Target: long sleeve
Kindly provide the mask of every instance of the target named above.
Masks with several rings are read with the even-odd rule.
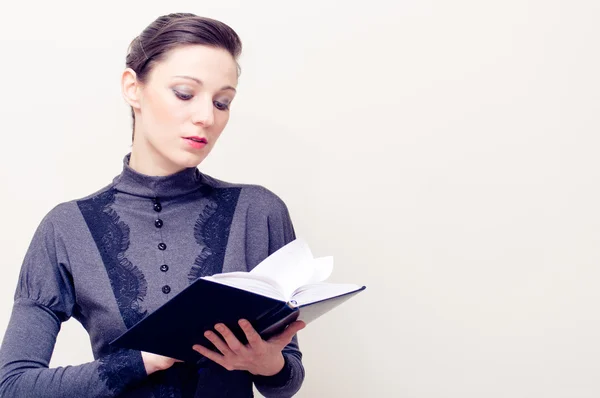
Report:
[[[297,393],[301,386],[304,380],[305,374],[304,368],[302,364],[302,355],[299,349],[296,335],[292,341],[283,351],[285,362],[284,368],[278,374],[269,377],[261,376],[254,376],[254,383],[259,391],[263,396],[268,398],[283,397],[290,397]]]
[[[49,364],[61,323],[70,318],[76,305],[73,282],[69,271],[68,256],[53,225],[50,213],[42,222],[35,233],[23,263],[15,296],[15,300],[10,321],[0,348],[0,397],[104,397],[117,396],[135,383],[147,377],[141,356],[139,351],[126,350],[115,352],[92,362],[76,366],[69,366],[49,369]]]
[[[252,227],[252,231],[248,231],[247,237],[249,246],[255,249],[251,251],[261,257],[250,258],[251,267],[256,265],[262,257],[266,257],[296,238],[294,229],[287,206],[280,198],[273,194],[269,196],[261,195],[270,199],[261,201],[261,208],[255,209],[256,213],[250,212],[248,225]],[[299,348],[298,337],[294,336],[291,342],[282,350],[285,361],[284,367],[278,374],[269,377],[257,376],[253,377],[254,384],[260,393],[267,398],[272,398],[290,397],[296,394],[302,386],[305,376],[305,372],[302,362],[302,354]],[[263,239],[265,235],[269,237],[268,242]],[[267,214],[266,220],[263,218]]]

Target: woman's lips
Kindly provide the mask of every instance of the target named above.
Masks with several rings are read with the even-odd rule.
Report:
[[[191,136],[193,137],[186,137],[184,138],[192,148],[199,149],[203,148],[207,145],[207,141],[205,138],[201,137],[197,137]]]

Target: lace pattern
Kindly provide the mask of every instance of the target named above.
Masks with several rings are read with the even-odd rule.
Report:
[[[131,383],[132,378],[136,380],[140,380],[146,377],[146,372],[141,361],[140,352],[132,350],[120,349],[104,357],[99,359],[99,366],[98,371],[101,379],[113,393],[119,393],[125,390],[126,386]]]
[[[194,236],[196,241],[201,248],[199,253],[188,275],[190,283],[201,277],[215,274],[221,272],[223,267],[223,263],[233,217],[240,193],[240,188],[223,188],[219,189],[212,189],[206,193],[210,201],[199,215],[194,228]]]
[[[146,315],[146,311],[141,311],[141,304],[147,292],[147,282],[142,272],[126,258],[125,253],[129,246],[129,238],[130,230],[127,224],[120,220],[119,215],[110,207],[114,203],[115,195],[115,190],[109,190],[92,198],[78,202],[79,207],[97,246],[106,268],[111,285],[122,317],[128,329]]]

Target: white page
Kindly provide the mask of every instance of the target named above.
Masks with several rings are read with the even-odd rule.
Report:
[[[281,293],[282,289],[275,280],[274,282],[271,278],[260,275],[252,275],[247,272],[231,272],[227,273],[223,273],[202,277],[204,279],[241,289],[247,291],[256,293],[260,295],[284,301],[287,301],[288,297],[283,297]]]
[[[313,274],[307,283],[308,284],[322,282],[328,279],[332,275],[334,262],[332,255],[327,257],[314,258],[313,263]]]
[[[294,290],[303,285],[311,282],[314,275],[314,260],[309,247],[305,241],[301,239],[296,239],[281,248],[269,256],[250,271],[251,274],[260,275],[274,280],[281,286],[283,297],[290,298]]]
[[[303,286],[293,293],[293,299],[298,306],[315,302],[358,290],[362,287],[354,284],[342,284],[321,282]]]

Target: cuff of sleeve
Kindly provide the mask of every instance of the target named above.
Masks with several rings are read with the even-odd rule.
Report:
[[[123,349],[100,359],[99,373],[100,377],[106,384],[109,390],[115,393],[119,393],[129,386],[146,378],[147,375],[140,351]]]
[[[285,362],[283,367],[277,374],[270,376],[263,376],[255,375],[254,380],[256,384],[260,384],[261,386],[272,387],[282,387],[286,385],[292,377],[292,367],[287,359],[288,358],[284,355]]]

